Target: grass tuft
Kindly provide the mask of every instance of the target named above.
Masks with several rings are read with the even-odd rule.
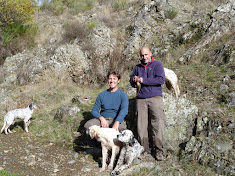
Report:
[[[178,12],[175,8],[172,8],[164,11],[165,18],[172,20],[173,19],[177,16]]]

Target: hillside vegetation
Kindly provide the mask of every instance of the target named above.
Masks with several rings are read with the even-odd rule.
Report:
[[[84,136],[83,124],[91,117],[90,111],[99,93],[107,87],[106,73],[110,70],[116,69],[123,74],[119,87],[129,95],[130,103],[129,114],[127,118],[130,124],[134,123],[135,113],[134,107],[135,91],[129,84],[129,74],[139,61],[139,49],[145,45],[149,46],[155,59],[161,61],[165,67],[171,69],[177,74],[181,91],[181,97],[176,101],[174,92],[162,86],[167,98],[172,98],[169,104],[176,104],[173,115],[175,119],[184,107],[180,107],[186,100],[192,102],[199,111],[190,123],[192,131],[171,156],[175,159],[161,163],[161,171],[145,168],[131,175],[177,174],[182,175],[212,175],[216,174],[227,175],[234,175],[234,129],[235,95],[234,91],[235,69],[234,59],[235,55],[235,0],[210,0],[206,1],[190,0],[70,0],[53,0],[49,3],[45,0],[42,6],[38,7],[30,1],[26,0],[18,1],[17,7],[8,0],[0,0],[0,126],[2,126],[5,113],[12,109],[26,107],[32,100],[40,106],[40,110],[35,112],[29,130],[31,136],[43,143],[52,143],[65,149],[63,150],[77,151]],[[13,127],[16,132],[25,135],[22,129],[22,124],[18,123]],[[12,10],[14,15],[8,18],[3,18],[4,14],[12,14]],[[181,164],[175,167],[174,163]],[[168,164],[173,166],[167,169]],[[130,127],[135,131],[135,126]],[[167,109],[171,105],[165,105]]]

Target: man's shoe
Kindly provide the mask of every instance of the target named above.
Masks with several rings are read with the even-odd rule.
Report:
[[[157,150],[156,153],[156,159],[157,161],[161,161],[165,160],[165,157],[162,150]]]

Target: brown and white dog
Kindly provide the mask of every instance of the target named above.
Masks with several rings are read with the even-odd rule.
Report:
[[[101,127],[96,125],[92,125],[88,130],[87,132],[92,139],[94,138],[98,141],[101,142],[102,152],[102,168],[100,169],[100,173],[101,172],[105,170],[106,162],[108,154],[108,150],[112,150],[112,153],[109,165],[108,164],[108,169],[113,169],[114,161],[122,145],[122,141],[121,143],[117,138],[117,137],[120,133],[114,129],[112,128],[101,128]]]

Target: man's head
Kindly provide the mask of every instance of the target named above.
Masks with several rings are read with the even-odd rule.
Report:
[[[150,62],[151,60],[152,53],[151,52],[148,47],[145,46],[141,48],[143,49],[140,50],[140,55],[142,64],[146,64]]]
[[[108,80],[108,85],[109,83],[110,88],[112,91],[116,91],[118,87],[119,81],[120,83],[120,78],[121,78],[120,74],[115,71],[110,71],[107,76]]]

